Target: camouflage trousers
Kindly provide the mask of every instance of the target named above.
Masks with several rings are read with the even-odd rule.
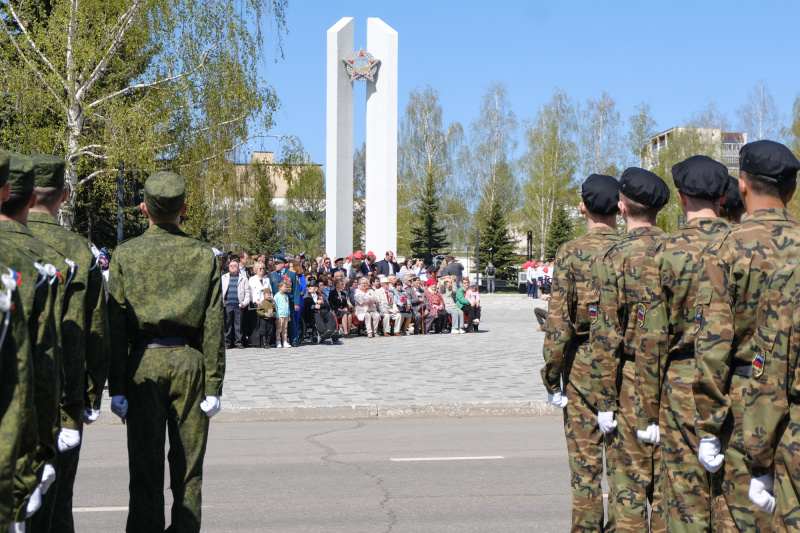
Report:
[[[661,485],[658,492],[662,500],[660,507],[667,516],[653,517],[653,522],[665,523],[669,533],[710,533],[712,529],[710,489],[709,476],[697,457],[698,441],[695,430],[695,404],[692,390],[696,366],[692,352],[687,359],[670,361],[665,378],[661,396],[659,413],[661,464],[659,479]]]
[[[614,531],[614,513],[610,513],[608,524],[604,527],[603,491],[601,485],[603,473],[603,435],[597,424],[597,411],[575,388],[571,383],[566,383],[565,394],[569,401],[563,412],[571,475],[572,499],[572,532],[591,532]]]
[[[749,499],[748,494],[751,477],[744,462],[745,453],[742,420],[745,393],[749,385],[749,378],[733,375],[729,389],[730,411],[721,431],[721,451],[725,456],[723,467],[711,476],[712,508],[715,527],[718,532],[740,531],[765,533],[773,531],[773,521],[770,515],[758,509]]]
[[[800,434],[800,405],[793,404],[789,405],[789,421],[778,443],[775,456],[775,494],[777,506],[773,531],[783,532],[788,531],[800,531],[800,455],[796,452],[798,432]]]
[[[83,428],[81,422],[79,429],[81,436],[81,444],[64,452],[58,452],[55,465],[56,473],[56,478],[48,491],[42,498],[42,508],[31,518],[31,533],[74,533],[75,529],[72,514],[73,489],[76,476],[83,438]]]
[[[616,521],[616,531],[639,533],[648,531],[648,503],[653,503],[655,481],[655,466],[660,458],[658,448],[644,442],[637,438],[639,408],[634,387],[636,376],[633,362],[622,362],[622,369],[617,383],[618,397],[618,409],[615,418],[618,424],[616,430],[606,436],[606,444],[610,462],[609,481],[610,486],[609,503],[609,515],[613,511]],[[654,507],[653,512],[658,512]]]
[[[205,397],[205,376],[202,353],[188,347],[151,349],[133,352],[129,358],[127,369],[127,398],[129,405],[127,417],[127,432],[130,478],[129,490],[130,494],[129,512],[126,529],[127,533],[147,533],[164,531],[164,456],[165,436],[169,436],[169,453],[170,486],[173,496],[170,533],[198,533],[201,526],[201,504],[202,470],[208,435],[209,421],[199,406]]]

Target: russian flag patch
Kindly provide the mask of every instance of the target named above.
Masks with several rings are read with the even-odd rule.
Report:
[[[765,359],[764,353],[759,349],[756,354],[753,361],[752,366],[752,376],[756,378],[760,377],[763,374]]]

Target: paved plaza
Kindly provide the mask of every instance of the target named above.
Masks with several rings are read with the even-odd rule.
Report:
[[[290,349],[228,349],[221,414],[214,421],[325,420],[350,419],[557,415],[546,401],[547,396],[540,377],[544,332],[538,332],[533,307],[548,307],[546,302],[515,294],[482,295],[483,317],[478,334],[444,334],[344,339],[340,345],[306,345]],[[106,398],[102,418],[102,423],[119,423],[111,413]]]

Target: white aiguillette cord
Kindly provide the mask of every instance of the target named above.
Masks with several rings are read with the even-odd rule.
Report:
[[[6,336],[9,327],[12,309],[12,293],[16,288],[16,283],[15,272],[9,268],[7,272],[0,277],[5,288],[5,293],[0,293],[0,312],[4,312],[4,316],[2,328],[2,333],[0,333],[0,349],[2,349]]]

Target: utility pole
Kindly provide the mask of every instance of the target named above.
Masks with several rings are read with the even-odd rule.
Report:
[[[475,262],[476,268],[476,284],[479,288],[480,284],[480,270],[479,257],[480,243],[479,236],[480,230],[476,228],[476,246],[475,250],[476,258]]]

